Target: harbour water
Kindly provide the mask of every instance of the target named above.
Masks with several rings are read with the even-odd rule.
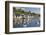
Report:
[[[30,18],[32,17],[28,18],[23,18],[19,20],[19,23],[18,21],[14,22],[13,23],[13,28],[21,28],[32,27],[40,27],[40,17],[34,16],[35,17]]]

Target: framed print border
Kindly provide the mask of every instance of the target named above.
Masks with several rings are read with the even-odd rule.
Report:
[[[45,30],[45,3],[41,3],[31,2],[24,2],[12,1],[5,1],[5,32],[6,34],[10,34],[21,33],[27,33],[32,32],[30,33],[35,32],[44,32]],[[33,31],[28,31],[16,32],[9,32],[9,9],[10,11],[9,7],[9,3],[20,3],[24,4],[22,3],[27,4],[34,4],[39,5],[43,5],[43,30]]]

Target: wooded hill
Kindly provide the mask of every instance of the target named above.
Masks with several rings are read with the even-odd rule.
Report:
[[[17,10],[14,6],[13,11],[15,14],[29,14],[34,16],[35,15],[41,16],[39,15],[41,14],[31,13],[31,11],[27,12],[21,9],[22,8],[18,9]]]

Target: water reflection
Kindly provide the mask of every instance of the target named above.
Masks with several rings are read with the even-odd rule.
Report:
[[[27,27],[39,27],[40,25],[40,19],[39,18],[41,17],[31,16],[29,17],[27,17],[23,18],[25,17],[20,18],[18,17],[14,19],[15,21],[13,23],[13,27],[15,28],[19,28],[24,27],[22,28]]]

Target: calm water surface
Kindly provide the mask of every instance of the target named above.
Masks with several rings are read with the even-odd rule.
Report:
[[[13,28],[20,28],[31,27],[40,27],[40,21],[39,17],[35,18],[37,17],[34,18],[30,19],[32,18],[23,19],[21,24],[20,22],[19,25],[17,22],[16,25],[13,21]],[[21,21],[21,20],[20,19],[20,21]]]

